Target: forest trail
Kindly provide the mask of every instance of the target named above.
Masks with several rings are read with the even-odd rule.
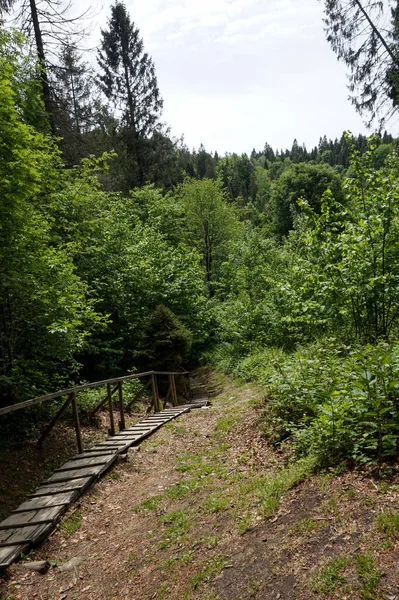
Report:
[[[399,485],[376,483],[363,473],[307,475],[305,463],[287,464],[286,458],[269,445],[262,431],[262,393],[250,386],[237,386],[221,375],[203,370],[202,376],[210,387],[212,408],[188,412],[164,427],[130,454],[128,462],[121,462],[71,509],[49,540],[29,556],[29,560],[48,559],[53,567],[44,575],[28,571],[18,564],[11,567],[8,580],[0,583],[0,599],[8,600],[145,600],[166,598],[172,600],[304,600],[308,598],[397,599],[399,586],[397,567],[398,543],[376,528],[376,513],[382,507],[393,506],[399,499]]]

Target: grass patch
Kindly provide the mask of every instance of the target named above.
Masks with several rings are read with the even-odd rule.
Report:
[[[220,541],[220,537],[216,536],[205,536],[200,539],[200,543],[205,544],[206,548],[210,549],[214,548],[218,545]]]
[[[230,433],[233,429],[237,422],[239,417],[239,414],[230,413],[225,415],[217,420],[214,432],[214,437],[218,437],[221,435],[226,435]]]
[[[60,527],[62,534],[67,537],[72,535],[77,532],[80,528],[82,524],[82,515],[81,511],[76,511],[70,515],[62,520]]]
[[[184,510],[180,510],[161,515],[159,519],[162,524],[168,526],[164,537],[160,545],[160,549],[164,549],[169,547],[170,543],[179,542],[190,530],[193,523],[194,511]]]
[[[381,597],[378,589],[381,577],[382,577],[382,571],[376,567],[373,557],[370,555],[366,554],[356,556],[355,565],[356,563],[356,570],[361,583],[360,593],[362,600],[376,600]]]
[[[310,533],[315,530],[317,530],[325,526],[326,522],[316,520],[311,517],[307,516],[299,520],[289,531],[290,535],[295,536],[303,536]]]
[[[148,511],[153,511],[157,510],[162,499],[162,495],[158,495],[153,497],[149,498],[134,506],[133,506],[131,510],[135,512]]]
[[[240,485],[240,497],[250,496],[256,503],[261,505],[261,511],[264,517],[272,516],[279,507],[281,498],[284,493],[301,482],[312,473],[314,466],[314,461],[312,458],[302,459],[276,474],[275,476],[268,476],[262,475],[255,477]]]
[[[173,555],[164,561],[162,565],[163,569],[170,570],[168,569],[172,568],[177,565],[177,566],[186,565],[190,563],[194,560],[195,556],[195,551],[193,550],[186,551],[188,552]]]
[[[229,509],[230,505],[230,500],[225,497],[221,497],[217,495],[211,495],[202,502],[201,507],[202,510],[207,513],[216,513],[223,512]]]
[[[215,592],[211,591],[206,594],[206,595],[202,597],[202,600],[221,600],[220,597]]]
[[[203,479],[196,477],[197,478],[185,479],[177,483],[170,487],[166,490],[166,494],[169,498],[174,499],[181,499],[203,487],[204,483]]]
[[[191,589],[195,590],[202,582],[209,581],[211,577],[212,577],[218,574],[227,566],[229,566],[229,562],[223,557],[214,557],[204,565],[202,569],[191,578],[189,582]]]
[[[160,599],[167,598],[170,594],[171,588],[169,584],[167,583],[163,583],[158,589],[156,593],[156,598]]]
[[[202,455],[184,455],[179,457],[179,463],[176,468],[177,471],[185,473],[192,473],[199,476],[205,476],[211,474],[217,466],[207,461],[206,456]]]
[[[170,431],[174,434],[179,436],[183,436],[187,434],[188,432],[188,430],[183,426],[173,426],[172,430]]]
[[[384,511],[378,515],[376,522],[376,526],[378,530],[386,536],[389,540],[393,541],[398,538],[399,532],[399,512],[389,511]]]
[[[242,535],[251,528],[252,524],[252,517],[251,513],[248,512],[244,514],[239,514],[237,517],[238,524],[237,525],[237,530],[239,535]]]
[[[339,585],[343,585],[347,583],[347,579],[343,574],[344,571],[350,563],[350,559],[346,557],[340,557],[332,560],[319,571],[312,579],[310,585],[311,590],[317,593],[326,594],[334,592]]]

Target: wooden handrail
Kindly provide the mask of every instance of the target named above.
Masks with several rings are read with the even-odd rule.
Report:
[[[109,384],[122,382],[127,380],[155,375],[184,375],[188,374],[188,371],[175,372],[161,371],[149,371],[147,372],[119,377],[81,385],[70,388],[68,388],[49,394],[41,396],[9,406],[0,409],[0,415],[7,414],[18,410],[36,405],[46,401],[54,399],[63,396],[68,395],[89,389]]]

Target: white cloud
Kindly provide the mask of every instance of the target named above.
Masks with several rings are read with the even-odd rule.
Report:
[[[165,100],[165,119],[177,136],[184,133],[188,144],[198,146],[202,141],[208,148],[220,151],[250,152],[253,147],[262,148],[265,140],[275,146],[289,146],[294,138],[309,145],[317,143],[319,136],[336,137],[349,127],[355,132],[364,131],[360,118],[348,101],[344,66],[337,63],[335,56],[325,40],[322,18],[322,3],[317,0],[145,0],[125,0],[131,17],[139,28],[146,48],[154,58],[160,90]]]

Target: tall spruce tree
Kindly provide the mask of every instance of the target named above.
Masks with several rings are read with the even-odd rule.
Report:
[[[98,98],[93,95],[93,87],[91,83],[91,71],[75,47],[71,44],[67,44],[62,48],[58,65],[51,70],[53,76],[51,80],[53,92],[55,129],[57,135],[62,138],[59,145],[68,164],[73,165],[79,162],[89,151],[85,135],[92,129],[96,121],[96,114],[100,110]]]
[[[124,139],[128,153],[135,163],[137,174],[137,179],[131,181],[131,185],[144,183],[145,157],[148,139],[160,126],[159,120],[162,111],[163,103],[158,87],[154,64],[150,56],[144,50],[143,42],[139,35],[139,30],[130,19],[124,4],[117,1],[111,8],[111,17],[108,22],[108,30],[102,30],[102,39],[97,61],[103,72],[99,77],[101,89],[113,103],[116,109],[122,111],[122,126],[121,133]]]

